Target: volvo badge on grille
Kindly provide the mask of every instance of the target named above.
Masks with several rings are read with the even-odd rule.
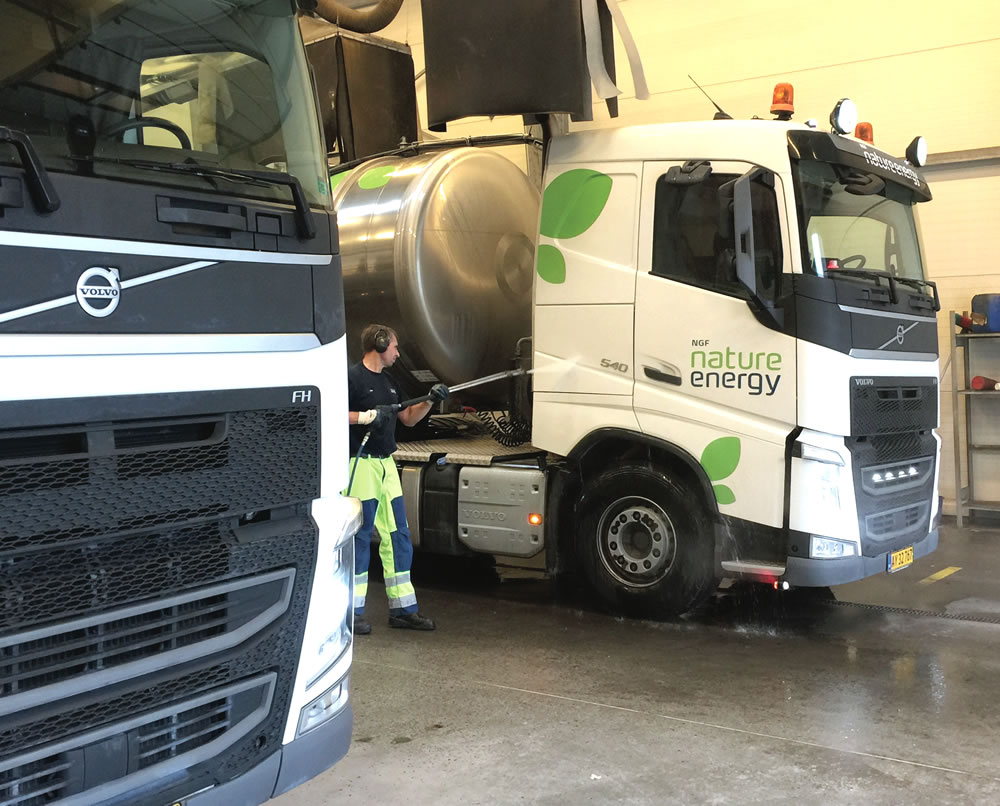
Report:
[[[121,288],[118,269],[113,268],[91,267],[84,271],[79,277],[76,287],[76,297],[79,304],[86,313],[92,316],[101,318],[110,315],[119,305]]]

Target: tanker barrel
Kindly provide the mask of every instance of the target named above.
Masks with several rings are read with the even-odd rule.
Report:
[[[376,322],[393,328],[398,333],[401,357],[392,370],[404,396],[416,396],[438,381],[452,387],[468,379],[508,370],[511,351],[531,330],[531,293],[534,274],[534,248],[540,201],[539,193],[518,166],[494,151],[469,147],[412,156],[378,157],[334,177],[334,206],[337,212],[348,332],[348,351],[352,362],[360,359],[359,333],[366,324]],[[469,392],[478,407],[503,407],[504,390],[491,387]]]

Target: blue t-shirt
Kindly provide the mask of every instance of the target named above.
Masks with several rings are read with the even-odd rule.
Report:
[[[349,368],[348,382],[349,410],[361,412],[374,408],[378,405],[387,405],[401,402],[397,384],[387,370],[377,373],[367,368],[361,361]],[[396,417],[392,417],[389,421],[377,428],[373,425],[350,425],[350,448],[352,456],[356,455],[365,433],[371,428],[371,434],[362,456],[388,457],[396,450],[395,429]]]

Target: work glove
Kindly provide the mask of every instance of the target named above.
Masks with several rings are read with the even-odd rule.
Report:
[[[443,401],[449,397],[450,391],[447,386],[442,383],[436,383],[430,390],[429,395],[432,401],[437,402]]]
[[[388,405],[379,405],[372,409],[358,412],[358,425],[373,425],[380,428],[388,421],[392,418],[395,412],[392,406]]]
[[[377,429],[382,429],[396,417],[396,410],[391,405],[379,405],[375,407],[376,416],[372,426]]]

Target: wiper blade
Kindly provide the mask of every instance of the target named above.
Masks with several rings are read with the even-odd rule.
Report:
[[[896,290],[896,278],[883,271],[864,269],[837,269],[835,270],[829,270],[825,275],[835,279],[839,276],[856,277],[873,280],[877,286],[881,287],[883,279],[887,281],[889,297],[890,301],[894,304],[898,302]]]
[[[60,200],[53,186],[45,168],[26,133],[6,127],[0,127],[0,141],[12,144],[17,152],[25,171],[25,175],[33,201],[37,209],[42,212],[53,212],[60,207]]]
[[[165,163],[147,160],[93,157],[97,161],[117,163],[143,169],[185,174],[223,180],[231,182],[257,184],[263,186],[286,186],[290,189],[295,209],[295,217],[299,237],[308,240],[315,237],[316,232],[308,202],[298,178],[290,174],[276,171],[258,171],[216,168],[195,163]]]

